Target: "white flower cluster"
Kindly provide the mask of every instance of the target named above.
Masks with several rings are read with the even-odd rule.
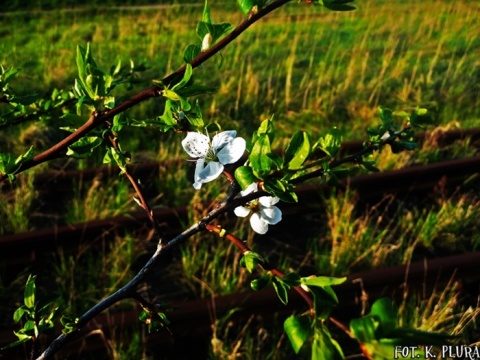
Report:
[[[242,138],[236,138],[236,130],[231,130],[222,132],[214,136],[212,140],[206,135],[196,132],[189,132],[186,137],[182,142],[183,149],[192,157],[196,159],[196,164],[193,187],[198,190],[203,184],[215,180],[223,171],[225,165],[234,163],[239,160],[244,153],[246,148],[246,141]],[[282,219],[282,214],[279,208],[274,205],[280,200],[276,197],[264,196],[256,200],[250,202],[244,206],[237,207],[234,211],[237,216],[242,217],[246,217],[250,214],[250,223],[253,230],[260,234],[265,234],[268,230],[268,226],[276,224]],[[242,196],[258,191],[258,185],[254,182],[241,192]]]

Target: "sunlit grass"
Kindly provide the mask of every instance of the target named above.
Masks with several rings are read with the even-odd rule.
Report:
[[[37,193],[33,185],[35,174],[34,172],[19,177],[16,183],[11,185],[11,188],[4,191],[0,192],[0,235],[11,233],[22,232],[30,230],[31,226],[32,205],[36,197]]]
[[[409,291],[406,287],[402,300],[398,306],[399,322],[399,327],[413,327],[420,330],[434,332],[439,332],[456,336],[453,340],[454,343],[472,346],[478,346],[478,341],[471,342],[474,338],[473,334],[478,330],[478,324],[480,313],[480,307],[474,302],[470,305],[465,305],[462,298],[461,283],[452,278],[446,285],[434,285],[431,289],[420,292]],[[441,353],[438,348],[434,348],[432,352],[437,353],[437,358],[442,359]]]
[[[443,2],[392,3],[376,0],[357,3],[357,10],[349,13],[330,12],[320,7],[290,4],[254,26],[214,59],[197,70],[198,80],[218,87],[218,95],[200,97],[205,119],[217,121],[224,126],[241,127],[245,137],[261,120],[274,114],[283,137],[294,129],[303,128],[316,135],[335,125],[345,131],[345,138],[363,138],[367,125],[371,126],[378,104],[400,110],[423,105],[433,111],[438,121],[443,124],[456,120],[464,127],[479,125],[478,81],[480,65],[475,55],[480,43],[478,23],[472,14],[474,5],[469,1]],[[200,8],[173,7],[156,10],[114,10],[102,12],[58,12],[4,16],[6,29],[2,33],[5,41],[0,42],[0,63],[19,64],[24,70],[15,87],[45,92],[54,86],[71,86],[75,77],[75,45],[90,42],[98,62],[106,70],[119,59],[146,62],[150,67],[141,86],[149,86],[151,78],[160,78],[182,64],[181,54],[185,46],[197,40],[193,29],[200,16]],[[216,21],[230,21],[235,24],[241,20],[240,13],[224,10],[222,4],[211,2],[212,16]],[[131,115],[138,118],[157,116],[163,112],[157,101],[150,101],[130,111]],[[153,152],[158,142],[151,138],[147,142]],[[126,91],[119,88],[118,95]]]
[[[59,297],[60,303],[66,305],[69,315],[79,314],[105,296],[113,292],[125,284],[131,277],[132,266],[144,249],[146,244],[142,244],[139,239],[129,234],[123,236],[114,236],[102,238],[88,244],[80,245],[76,253],[72,254],[64,251],[60,248],[56,254],[52,272],[53,280],[56,286],[55,294]]]
[[[106,181],[102,181],[101,177],[96,176],[91,183],[80,181],[77,187],[74,187],[74,195],[69,203],[66,207],[66,212],[65,219],[67,223],[72,224],[84,222],[122,215],[134,210],[138,209],[133,199],[133,191],[126,179],[122,181],[114,178]]]
[[[396,200],[392,197],[387,197],[376,205],[364,211],[358,209],[356,199],[350,192],[334,195],[326,199],[326,221],[328,225],[326,233],[311,239],[309,248],[313,251],[313,262],[319,272],[343,275],[358,270],[405,264],[410,263],[416,251],[438,252],[459,253],[478,250],[480,224],[478,220],[479,212],[479,198],[468,194],[457,194],[447,197],[439,196],[436,204],[417,206]]]

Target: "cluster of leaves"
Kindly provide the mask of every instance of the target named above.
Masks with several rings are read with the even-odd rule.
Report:
[[[1,349],[1,350],[21,344],[30,340],[34,340],[38,339],[39,335],[45,333],[53,328],[60,315],[63,310],[58,306],[54,305],[54,302],[36,301],[36,295],[35,276],[30,275],[27,280],[24,292],[24,304],[19,307],[14,313],[13,318],[16,323],[23,321],[23,327],[18,331],[14,332],[18,339],[18,340]]]
[[[338,305],[338,298],[331,287],[344,283],[347,278],[340,278],[321,276],[315,276],[301,277],[298,273],[292,272],[280,277],[276,272],[266,270],[262,276],[256,279],[252,280],[251,285],[252,289],[258,291],[270,285],[274,288],[278,297],[285,306],[288,302],[288,292],[291,288],[300,287],[309,294],[313,295],[313,312],[299,315],[292,315],[285,320],[284,325],[284,329],[296,354],[298,354],[307,342],[310,342],[311,359],[343,359],[343,353],[341,348],[337,341],[333,339],[325,323],[337,303]],[[241,263],[250,273],[260,265],[265,268],[266,261],[257,253],[252,252],[246,252],[242,258]]]
[[[246,164],[236,169],[235,176],[243,190],[254,181],[262,184],[263,189],[272,195],[286,202],[297,202],[298,198],[294,192],[294,186],[292,181],[320,168],[324,171],[324,175],[335,177],[346,174],[343,168],[329,170],[329,164],[336,155],[341,146],[342,137],[340,131],[336,128],[331,129],[326,135],[319,138],[316,142],[312,141],[310,134],[304,131],[297,131],[290,140],[283,156],[272,150],[274,135],[273,120],[269,119],[262,122],[259,128],[253,135],[252,140],[247,148],[249,152],[249,157]]]
[[[377,360],[388,360],[392,358],[392,349],[399,346],[436,345],[441,346],[446,344],[455,337],[445,334],[428,332],[407,328],[402,328],[398,327],[397,316],[390,299],[384,298],[380,298],[372,305],[370,313],[361,318],[351,320],[350,327],[353,336],[358,340],[361,345],[362,350],[367,357]],[[425,354],[414,354],[418,358],[426,358]]]

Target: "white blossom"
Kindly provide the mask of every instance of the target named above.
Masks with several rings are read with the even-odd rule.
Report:
[[[240,159],[244,152],[246,147],[246,141],[242,138],[236,138],[236,130],[231,130],[219,133],[213,137],[212,142],[207,135],[196,132],[189,132],[186,137],[182,142],[183,149],[193,158],[197,158],[193,185],[196,190],[200,189],[203,183],[209,182],[217,178],[223,171],[224,165],[234,163]]]
[[[268,226],[276,224],[282,220],[282,212],[278,207],[274,206],[279,200],[279,198],[270,196],[264,196],[256,200],[252,201],[244,206],[235,207],[234,213],[240,217],[247,217],[251,212],[250,221],[250,225],[255,232],[259,234],[265,234],[268,230]],[[244,196],[250,193],[258,191],[258,184],[253,183],[240,193]]]

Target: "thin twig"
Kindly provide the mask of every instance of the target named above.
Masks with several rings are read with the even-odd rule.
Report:
[[[148,203],[138,182],[131,173],[128,165],[122,169],[122,174],[126,176],[126,177],[130,182],[134,189],[138,197],[139,205],[143,208],[147,215],[154,230],[156,236],[160,244],[162,241],[161,232],[157,222],[154,217],[153,211],[148,204]],[[108,138],[114,149],[119,152],[121,151],[119,147],[117,138],[112,135]]]
[[[244,254],[252,250],[242,241],[232,234],[223,229],[221,226],[207,224],[205,229],[227,239],[240,249],[243,255]],[[309,307],[311,313],[314,314],[314,306],[313,301],[309,293],[299,286],[295,286],[294,289],[305,301]],[[275,276],[282,279],[285,275],[284,273],[269,263],[265,261],[259,263],[259,265],[265,270],[272,273]]]

